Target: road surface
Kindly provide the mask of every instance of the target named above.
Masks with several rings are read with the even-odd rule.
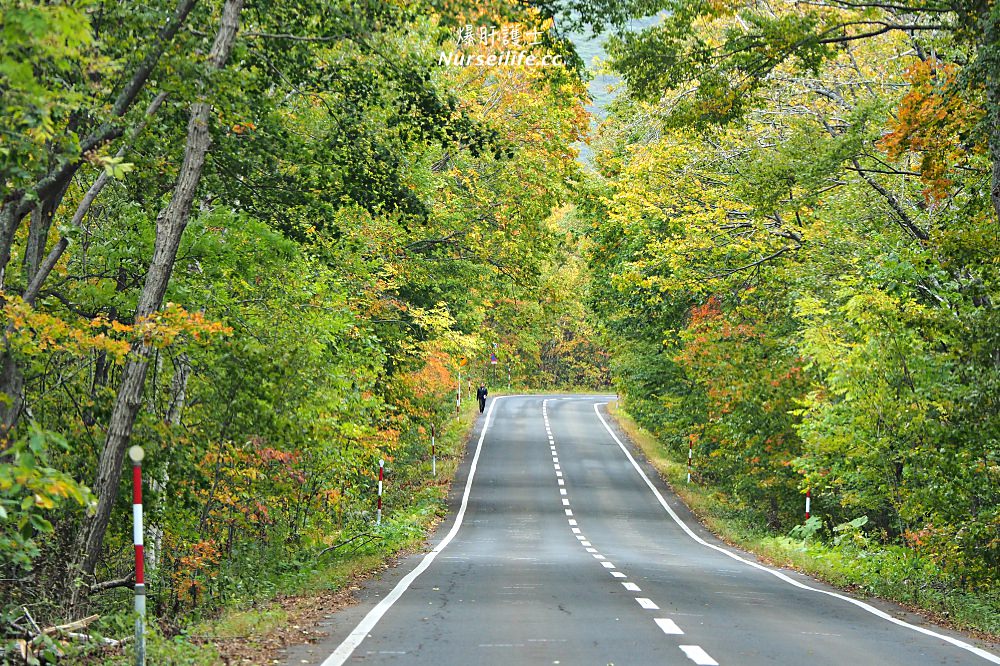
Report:
[[[1000,664],[996,647],[929,624],[889,603],[861,602],[796,572],[766,568],[751,556],[724,545],[702,528],[614,430],[600,406],[608,397],[495,397],[480,420],[452,492],[456,511],[430,542],[431,551],[413,556],[369,587],[359,605],[330,617],[327,641],[290,651],[287,664],[431,664],[438,666],[534,664],[650,665],[655,664],[746,666],[757,665]]]

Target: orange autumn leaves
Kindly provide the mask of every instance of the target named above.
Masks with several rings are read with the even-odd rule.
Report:
[[[10,296],[2,309],[4,320],[9,329],[12,346],[26,356],[36,356],[45,353],[61,352],[79,356],[92,352],[103,352],[120,362],[137,342],[159,348],[165,348],[185,338],[197,343],[206,342],[217,336],[231,334],[231,329],[222,323],[210,321],[200,312],[189,312],[174,303],[133,325],[128,325],[101,315],[88,320],[82,318],[69,322],[57,316],[36,310],[19,298]]]
[[[948,196],[953,180],[951,175],[955,169],[966,164],[970,155],[981,155],[985,153],[985,145],[974,140],[973,133],[985,114],[983,107],[969,99],[969,90],[960,80],[960,73],[957,66],[931,58],[913,63],[907,70],[904,78],[912,87],[902,99],[895,117],[889,121],[889,132],[877,144],[894,160],[899,160],[909,151],[920,155],[919,172],[925,185],[924,196],[929,201],[941,200]]]

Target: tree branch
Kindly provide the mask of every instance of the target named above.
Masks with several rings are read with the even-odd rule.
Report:
[[[884,197],[898,217],[900,225],[913,236],[919,240],[926,241],[930,238],[928,234],[915,223],[902,206],[898,198],[884,187],[871,175],[862,169],[856,157],[851,159],[855,169],[866,183]]]
[[[64,234],[39,266],[30,283],[23,294],[23,298],[29,305],[33,305],[46,279],[69,245],[69,240]],[[95,199],[110,179],[107,171],[103,171],[88,191],[79,205],[70,223],[72,227],[81,228],[83,219],[90,209]],[[151,103],[146,112],[144,119],[131,133],[130,138],[135,139],[146,127],[150,118],[155,114],[167,96],[167,92],[161,92]],[[116,157],[122,157],[125,153],[130,144],[126,143],[116,152]]]
[[[881,21],[857,21],[840,24],[818,34],[819,38],[816,43],[821,44],[846,43],[881,35],[893,31],[902,31],[906,32],[917,31],[946,30],[952,30],[951,26],[940,24],[923,25],[919,24],[894,24]],[[850,35],[845,34],[838,37],[822,38],[822,35],[829,34],[848,27],[859,25],[873,25],[882,26],[881,28],[867,32]]]
[[[730,276],[740,272],[754,268],[783,255],[797,248],[786,246],[773,253],[753,262],[740,267],[721,272],[704,278],[704,280],[711,280],[718,279]]]
[[[89,591],[92,593],[105,591],[111,589],[123,587],[128,587],[133,585],[135,581],[135,573],[133,572],[122,578],[100,582],[89,586]]]

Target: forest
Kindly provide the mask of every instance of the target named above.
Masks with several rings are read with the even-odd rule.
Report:
[[[310,573],[359,557],[384,557],[420,538],[444,510],[444,497],[473,417],[471,395],[481,381],[492,390],[617,390],[622,408],[678,461],[694,454],[693,483],[756,529],[827,557],[868,562],[870,575],[907,581],[917,606],[961,594],[981,618],[1000,617],[1000,217],[1000,6],[991,0],[777,0],[362,0],[152,0],[148,2],[0,0],[0,395],[0,625],[10,646],[30,620],[43,627],[99,614],[107,635],[127,633],[134,572],[129,446],[142,446],[149,612],[164,634],[183,634],[185,622],[267,599]],[[587,111],[590,72],[572,42],[575,34],[607,35],[605,70],[618,77],[617,98],[601,123]],[[386,522],[372,530],[379,459],[387,465]],[[440,444],[441,478],[431,475],[431,434]],[[656,15],[652,28],[630,29],[630,19]],[[1000,632],[995,622],[966,620],[981,630]]]
[[[13,2],[4,2],[0,30],[0,184],[0,254],[4,316],[0,467],[0,595],[7,640],[26,609],[43,626],[128,606],[134,579],[128,447],[142,446],[149,613],[173,620],[274,592],[284,574],[371,530],[378,460],[388,461],[391,483],[386,509],[401,508],[401,530],[415,528],[407,506],[439,512],[443,488],[430,478],[430,432],[453,438],[459,377],[468,400],[481,380],[494,387],[608,386],[607,363],[582,315],[585,262],[564,217],[580,169],[571,146],[586,130],[585,87],[579,73],[565,67],[510,67],[499,70],[437,66],[438,52],[463,26],[490,23],[542,34],[547,20],[538,10],[404,3],[108,2]],[[552,39],[531,48],[558,52],[566,46]]]
[[[588,180],[578,198],[592,272],[590,304],[612,357],[612,374],[629,413],[681,459],[692,449],[695,480],[719,490],[721,510],[772,534],[791,534],[798,549],[823,541],[843,568],[861,567],[868,579],[850,582],[890,594],[949,613],[941,597],[966,595],[974,609],[964,621],[998,631],[1000,552],[1000,229],[1000,7],[994,2],[672,2],[656,27],[612,39],[609,59],[628,87],[593,143],[598,177]]]

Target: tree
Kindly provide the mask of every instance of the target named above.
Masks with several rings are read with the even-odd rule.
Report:
[[[157,217],[156,236],[152,258],[136,309],[135,322],[138,326],[157,311],[162,304],[183,234],[188,222],[192,205],[210,144],[210,115],[212,107],[208,99],[200,99],[191,105],[183,163],[170,202]],[[107,434],[99,461],[93,490],[98,499],[95,515],[87,524],[81,541],[82,550],[79,568],[86,577],[92,576],[101,552],[101,546],[118,488],[124,456],[141,401],[152,345],[143,342],[133,350],[125,365],[114,408],[109,419]],[[207,73],[224,68],[233,46],[244,0],[226,0],[221,13],[219,27],[207,60]],[[211,95],[209,87],[204,94]]]
[[[978,128],[965,130],[967,149],[986,140],[992,166],[990,193],[995,215],[1000,217],[1000,138],[1000,57],[996,48],[1000,18],[996,4],[985,2],[944,3],[933,0],[903,3],[855,2],[851,0],[833,0],[805,5],[784,2],[776,6],[739,2],[666,2],[667,19],[639,35],[627,35],[611,43],[613,66],[621,71],[634,95],[656,100],[667,90],[683,90],[691,94],[673,104],[672,114],[680,121],[701,124],[726,123],[745,116],[764,85],[785,66],[805,75],[818,73],[823,65],[848,50],[851,45],[894,34],[909,39],[918,58],[930,62],[940,59],[962,66],[962,75],[940,85],[934,95],[962,98],[966,104],[985,106],[987,113],[979,117]]]
[[[989,333],[998,286],[989,248],[998,223],[989,185],[991,174],[982,89],[964,78],[989,56],[962,27],[974,19],[951,8],[913,10],[911,36],[889,15],[901,7],[700,5],[677,6],[652,33],[618,41],[615,58],[631,86],[595,142],[598,175],[581,207],[588,218],[595,307],[613,357],[612,366],[629,409],[680,453],[692,442],[698,447],[702,480],[724,489],[730,500],[766,515],[768,494],[779,498],[774,527],[794,521],[796,493],[812,489],[814,511],[830,526],[863,518],[869,537],[936,566],[946,586],[988,588],[999,552],[989,533],[996,502],[996,423],[988,399],[997,377],[995,335]],[[960,66],[963,51],[976,59]]]
[[[15,236],[26,216],[33,215],[24,257],[24,298],[32,302],[45,278],[66,247],[65,241],[42,260],[54,217],[76,173],[87,160],[103,163],[111,174],[120,172],[121,155],[111,159],[98,154],[113,140],[122,136],[129,126],[140,127],[143,121],[128,118],[154,69],[195,6],[195,0],[180,0],[144,49],[145,56],[137,62],[120,51],[112,52],[132,71],[106,110],[103,97],[109,93],[104,82],[106,62],[92,56],[93,30],[89,18],[76,8],[59,6],[10,6],[3,9],[4,51],[0,51],[5,83],[4,116],[13,123],[4,133],[15,139],[3,150],[0,177],[0,287],[10,294],[8,267]],[[5,341],[0,378],[0,391],[11,399],[0,407],[0,435],[7,436],[18,420],[23,406],[23,376]],[[72,224],[78,227],[94,199],[83,199]],[[126,23],[142,22],[139,11],[124,16]],[[148,110],[154,114],[159,104],[155,102]],[[45,64],[35,71],[30,63]],[[104,184],[95,184],[95,196]],[[67,77],[73,85],[66,87]]]

